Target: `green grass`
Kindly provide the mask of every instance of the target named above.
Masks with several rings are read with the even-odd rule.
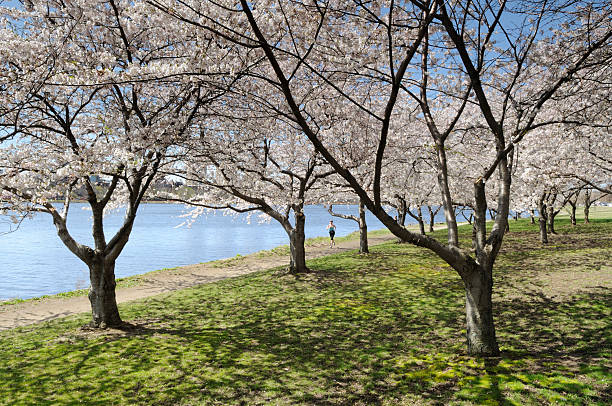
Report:
[[[270,255],[290,255],[290,249],[289,245],[282,245],[269,250],[264,250],[254,254],[260,257]],[[308,247],[317,246],[325,244],[329,244],[329,236],[324,236],[322,237],[318,237],[310,238],[305,241],[305,246]],[[359,231],[355,231],[345,236],[334,238],[337,244],[349,241],[354,241],[359,239]],[[367,235],[371,237],[389,234],[388,229],[381,229],[379,230],[369,231]],[[229,263],[235,259],[231,258],[229,259],[220,261],[230,261]]]
[[[562,218],[548,248],[537,241],[537,229],[526,220],[513,223],[495,270],[494,300],[498,338],[503,356],[489,360],[471,358],[465,354],[464,297],[461,280],[446,264],[426,251],[405,244],[389,243],[373,248],[371,255],[344,253],[309,261],[312,273],[294,277],[277,268],[119,306],[124,319],[132,324],[123,330],[94,331],[82,327],[90,318],[86,314],[0,333],[0,404],[57,404],[256,405],[373,405],[457,404],[526,405],[556,404],[565,405],[610,405],[612,356],[611,285],[592,281],[610,272],[609,253],[612,248],[612,219],[595,220],[592,224],[572,227]],[[462,227],[462,241],[468,242],[470,227]],[[576,280],[572,287],[562,281],[570,276]]]
[[[589,219],[604,219],[612,217],[612,207],[602,206],[591,206],[589,212]],[[576,210],[576,217],[577,221],[584,221],[584,206],[578,206]],[[571,208],[570,206],[565,206],[557,216],[565,217],[569,217]]]
[[[88,289],[78,289],[73,291],[63,292],[52,295],[45,295],[38,297],[27,299],[12,299],[0,301],[0,307],[8,305],[12,305],[25,302],[38,301],[49,298],[65,298],[79,296],[86,296],[88,293]],[[150,275],[155,273],[175,271],[179,269],[177,266],[172,268],[165,268],[148,272],[146,273],[117,279],[117,289],[137,286],[144,280],[143,276]],[[237,254],[233,257],[207,262],[212,266],[216,268],[222,268],[235,265],[247,258],[246,255]],[[273,255],[276,256],[284,256],[290,254],[290,250],[289,245],[282,245],[269,250],[263,250],[252,254],[259,258]],[[314,246],[329,242],[329,237],[316,237],[305,240],[305,246]],[[343,242],[359,239],[359,232],[355,232],[343,237],[336,237],[336,242]],[[390,233],[385,229],[371,231],[367,234],[371,236],[376,236]]]

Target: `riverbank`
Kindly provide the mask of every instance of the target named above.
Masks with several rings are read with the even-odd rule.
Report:
[[[240,255],[230,258],[174,268],[166,268],[117,280],[117,302],[123,303],[181,289],[279,266],[287,265],[289,248],[285,245],[247,255]],[[24,300],[14,300],[0,301],[0,330],[4,330],[90,311],[86,288],[63,293]],[[339,245],[334,249],[329,249],[327,236],[308,239],[306,243],[307,260],[358,248],[358,233],[352,233],[347,236],[335,238]],[[389,234],[387,230],[377,230],[369,233],[371,246],[396,238]],[[612,218],[612,207],[594,206],[591,210],[591,219]],[[435,225],[436,231],[447,228],[443,222]],[[564,209],[557,218],[566,218],[568,215]],[[582,211],[578,211],[577,218],[579,222],[583,220]],[[417,230],[418,226],[410,224],[409,229]],[[515,222],[511,220],[510,225],[512,231]]]
[[[248,255],[239,255],[226,259],[185,266],[159,270],[118,280],[116,295],[118,303],[122,303],[213,282],[262,270],[288,265],[289,246],[281,246],[271,250],[262,251]],[[90,304],[87,295],[87,290],[83,289],[64,293],[25,300],[10,300],[0,304],[0,330],[4,330],[59,318],[90,311]],[[342,252],[353,250],[359,247],[358,232],[336,239],[337,243],[334,248],[329,248],[328,238],[320,237],[309,239],[306,244],[306,258],[311,259]],[[385,229],[369,233],[369,245],[376,245],[395,238]]]
[[[121,314],[129,324],[123,329],[94,330],[82,327],[92,317],[86,313],[0,332],[0,404],[106,404],[129,405],[172,404],[370,405],[509,404],[532,405],[610,405],[612,338],[612,268],[608,260],[612,245],[612,220],[599,220],[571,227],[568,219],[561,219],[548,247],[539,244],[537,227],[524,220],[512,223],[495,266],[494,306],[497,334],[502,356],[485,360],[465,355],[465,294],[459,276],[429,251],[393,241],[374,246],[368,256],[340,250],[327,256],[309,260],[310,273],[295,277],[277,267],[119,305]],[[469,245],[470,227],[460,227],[461,244]],[[239,257],[219,266],[243,263],[244,259]],[[443,230],[434,235],[444,240]]]
[[[234,216],[217,211],[201,216],[190,227],[178,226],[186,220],[184,207],[174,204],[144,204],[139,211],[128,243],[117,260],[115,271],[118,279],[145,273],[158,269],[189,265],[232,257],[239,253],[243,255],[271,249],[288,243],[288,236],[277,221],[259,223],[261,219],[256,212],[251,218],[246,214]],[[0,283],[0,299],[20,298],[25,299],[86,288],[89,284],[89,274],[86,265],[66,248],[57,236],[57,231],[48,215],[40,214],[23,222],[17,231],[8,235],[0,235],[0,267],[3,277]],[[79,242],[91,246],[91,214],[86,205],[74,203],[71,207],[68,221],[71,235]],[[325,235],[330,216],[323,206],[306,206],[305,210],[307,217],[305,231],[307,238]],[[110,212],[105,218],[105,231],[108,239],[123,223],[123,211]],[[357,229],[357,223],[350,220],[338,219],[338,236],[343,236]],[[370,231],[384,227],[370,214],[368,224]],[[347,212],[356,211],[355,207],[345,207]]]

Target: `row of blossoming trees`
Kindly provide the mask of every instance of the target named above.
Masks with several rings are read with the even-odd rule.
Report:
[[[190,203],[197,212],[212,209],[263,213],[281,224],[290,238],[292,271],[304,272],[304,205],[355,201],[372,213],[400,240],[428,249],[456,270],[465,284],[468,353],[485,356],[498,354],[491,304],[494,265],[512,211],[535,210],[550,217],[558,202],[585,185],[609,193],[611,181],[610,93],[612,10],[606,1],[454,1],[266,0],[262,1],[141,0],[30,0],[1,8],[0,186],[4,213],[48,212],[63,243],[90,268],[93,326],[121,324],[115,298],[114,264],[128,240],[140,204],[150,195],[154,181],[169,176],[182,179],[192,193],[181,189],[162,197]],[[66,221],[71,201],[79,193],[92,207],[92,247],[73,239]],[[440,241],[424,233],[422,206],[432,213],[441,206],[446,220],[448,241]],[[456,206],[469,207],[474,230],[472,247],[459,246]],[[118,206],[127,207],[123,226],[112,236],[105,235],[104,212]],[[422,221],[420,234],[402,226],[406,213]],[[391,205],[399,209],[397,220],[384,209]],[[486,230],[487,213],[493,214],[493,228]]]

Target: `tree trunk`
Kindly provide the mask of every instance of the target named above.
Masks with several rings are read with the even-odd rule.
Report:
[[[418,220],[419,228],[421,236],[426,234],[425,229],[425,227],[423,219],[422,218]]]
[[[421,206],[417,206],[416,209],[416,214],[411,211],[409,206],[406,212],[409,215],[418,223],[421,235],[425,235],[425,223],[424,223],[422,211]]]
[[[435,215],[436,213],[432,210],[430,206],[428,206],[429,215],[430,219],[429,224],[429,232],[434,232],[434,223]]]
[[[397,223],[402,226],[406,225],[405,224],[406,217],[406,213],[408,209],[406,203],[407,202],[403,199],[399,199],[399,206],[397,210]]]
[[[116,284],[114,271],[115,265],[115,261],[106,261],[101,256],[96,256],[91,264],[89,264],[91,286],[88,295],[91,304],[92,312],[92,326],[102,328],[121,325],[122,321],[120,317],[117,305],[115,293]]]
[[[540,233],[540,237],[541,243],[546,244],[548,243],[547,232],[547,228],[546,221],[541,215],[538,221]]]
[[[571,204],[570,218],[571,224],[572,226],[576,226],[577,222],[576,221],[576,206],[575,204]]]
[[[533,210],[531,210],[530,215],[530,220],[531,224],[535,224],[535,211]]]
[[[588,191],[586,191],[585,193],[585,197],[584,216],[584,223],[587,224],[590,222],[589,217],[589,213],[590,207],[592,203],[590,198],[592,194]]]
[[[307,272],[305,253],[305,234],[304,230],[305,224],[305,214],[296,211],[295,216],[295,227],[289,231],[290,245],[290,260],[289,271],[292,273],[302,273]]]
[[[491,270],[487,271],[483,269],[478,265],[474,265],[474,269],[462,275],[464,283],[466,295],[466,313],[468,354],[476,356],[495,356],[499,355],[499,348],[496,339],[492,308],[492,287],[493,283]]]
[[[367,228],[366,217],[365,206],[363,202],[364,201],[360,201],[359,208],[359,224],[360,240],[360,244],[359,253],[369,253],[368,239],[367,234]]]
[[[437,137],[436,140],[436,145],[438,161],[438,184],[440,189],[446,222],[447,227],[448,245],[452,247],[459,247],[459,241],[455,211],[455,207],[452,202],[452,198],[449,185],[448,172],[448,166],[445,147],[443,138]]]
[[[557,234],[554,228],[554,222],[555,218],[554,207],[550,206],[547,207],[548,212],[547,216],[548,230],[551,234]]]
[[[539,215],[538,221],[540,233],[540,237],[541,243],[546,244],[548,243],[547,230],[547,207],[545,203],[546,195],[547,194],[543,194],[540,198],[538,203],[538,207]]]
[[[417,219],[419,226],[420,233],[421,235],[425,235],[425,228],[422,212],[420,205],[417,209]]]

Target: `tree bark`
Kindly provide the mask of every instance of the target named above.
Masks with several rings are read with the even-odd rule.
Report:
[[[456,217],[455,212],[455,208],[452,203],[452,199],[449,185],[448,174],[448,166],[444,142],[441,138],[436,138],[436,145],[438,161],[438,182],[442,196],[444,211],[447,227],[448,245],[452,247],[459,247],[459,242]]]
[[[587,190],[586,192],[585,190],[585,197],[584,216],[584,223],[586,224],[590,223],[589,215],[590,207],[592,203],[591,198],[591,192]]]
[[[546,207],[548,212],[547,215],[548,231],[552,234],[557,234],[554,228],[555,213],[554,206],[550,205]]]
[[[540,235],[540,239],[541,243],[546,244],[548,243],[547,228],[547,208],[545,203],[546,195],[547,194],[543,194],[540,198],[538,205],[539,216],[538,220]]]
[[[574,204],[571,202],[569,202],[571,207],[570,216],[571,225],[574,226],[576,226],[577,222],[576,221],[576,204]]]
[[[92,326],[102,328],[122,325],[122,321],[118,310],[115,293],[116,284],[114,271],[115,265],[115,260],[106,260],[100,255],[96,255],[89,265],[90,277],[91,285],[88,296],[91,304],[92,312]]]
[[[359,209],[359,222],[360,240],[360,244],[359,253],[369,253],[368,239],[367,234],[367,229],[366,214],[364,201],[360,200]]]
[[[360,244],[359,253],[369,253],[369,249],[367,233],[367,227],[366,218],[365,205],[360,201],[359,210],[359,222],[360,240]]]
[[[434,226],[435,216],[436,212],[433,211],[431,207],[432,206],[427,206],[428,208],[430,220],[429,223],[429,232],[434,232]]]
[[[126,218],[122,227],[116,234],[117,242],[112,246],[116,247],[108,252],[104,252],[107,247],[104,236],[103,227],[101,220],[103,212],[95,203],[92,208],[93,218],[93,237],[98,249],[90,248],[75,241],[67,230],[65,217],[60,216],[54,209],[50,208],[59,237],[68,248],[87,265],[89,269],[91,286],[88,294],[92,311],[92,317],[91,326],[102,328],[121,325],[122,321],[118,309],[115,294],[116,285],[114,272],[116,259],[128,240],[135,215]],[[67,216],[67,209],[65,215]]]
[[[417,209],[417,213],[419,228],[421,235],[425,235],[425,227],[421,209],[420,205]]]
[[[295,212],[295,227],[294,227],[288,231],[290,242],[290,260],[289,271],[294,274],[307,272],[305,253],[305,215],[301,212]]]
[[[412,213],[408,207],[407,214],[409,215],[415,220],[416,220],[419,226],[420,233],[421,235],[425,235],[425,224],[423,218],[422,211],[420,206],[418,206],[416,210],[417,212],[416,214]]]
[[[544,218],[540,216],[538,220],[540,235],[540,239],[541,243],[546,244],[548,243],[547,230],[546,220]]]
[[[531,224],[535,224],[535,211],[532,209],[530,212],[530,222]]]
[[[478,356],[495,356],[499,355],[499,348],[497,343],[493,317],[492,296],[492,288],[493,282],[491,269],[487,270],[475,264],[472,270],[461,275],[465,287],[466,299],[466,313],[468,354]]]
[[[405,226],[406,215],[408,208],[405,200],[401,198],[398,198],[399,202],[399,206],[397,209],[397,223],[402,226]]]

